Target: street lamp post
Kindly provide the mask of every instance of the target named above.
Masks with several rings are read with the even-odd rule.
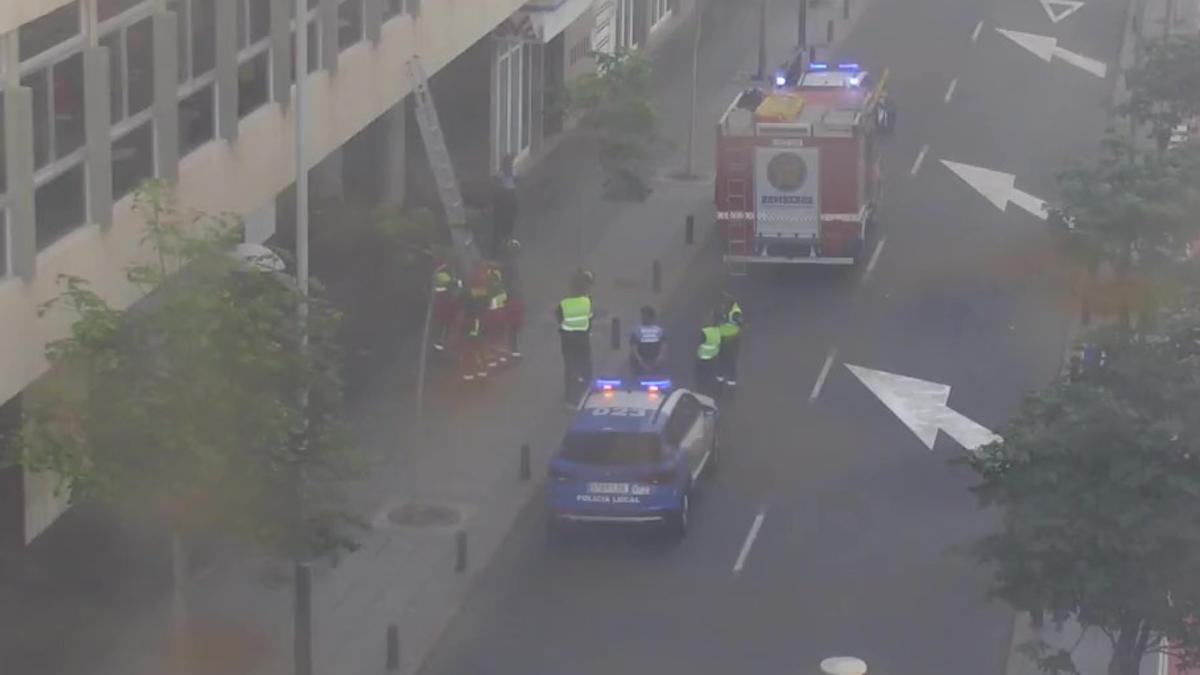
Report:
[[[760,81],[765,80],[767,75],[767,28],[768,0],[761,0],[760,9],[760,27],[757,76]]]
[[[704,13],[706,4],[704,0],[697,0],[694,11],[696,12],[693,41],[692,63],[689,119],[684,176],[690,178],[696,177],[695,166],[695,142],[697,118],[698,76],[698,64],[701,42]]]

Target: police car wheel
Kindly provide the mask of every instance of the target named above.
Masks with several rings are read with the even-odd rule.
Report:
[[[682,498],[680,507],[678,511],[671,515],[668,521],[668,525],[671,535],[677,537],[681,537],[685,535],[688,529],[690,514],[690,501],[688,493],[686,491]]]

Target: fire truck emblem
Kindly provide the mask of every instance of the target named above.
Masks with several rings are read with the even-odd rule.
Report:
[[[803,187],[807,179],[808,168],[803,158],[797,154],[789,152],[783,152],[776,155],[770,159],[766,168],[767,179],[774,188],[781,192],[794,192]]]

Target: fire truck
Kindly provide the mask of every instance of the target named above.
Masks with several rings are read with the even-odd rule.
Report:
[[[889,106],[885,101],[887,72],[878,78],[855,63],[806,63],[793,74],[782,71],[775,76],[771,90],[751,89],[739,94],[718,122],[715,200],[726,262],[736,274],[752,263],[856,265],[864,258],[868,233],[872,230],[881,184],[879,145],[881,132],[890,127]]]

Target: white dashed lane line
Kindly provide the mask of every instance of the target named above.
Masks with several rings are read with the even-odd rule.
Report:
[[[950,83],[944,97],[944,102],[949,103],[953,96],[957,86],[958,78],[954,78]]]
[[[810,403],[814,401],[818,398],[837,355],[837,347],[832,347],[822,366],[809,398]]]
[[[923,162],[929,149],[928,143],[920,148],[920,150],[910,170],[910,175],[915,176],[920,169]]]
[[[745,539],[738,556],[733,567],[733,574],[736,575],[740,573],[744,567],[752,547],[756,539],[764,521],[766,512],[764,507],[755,517]]]
[[[972,34],[971,41],[973,43],[977,42],[983,27],[983,22],[981,19],[976,26]]]

